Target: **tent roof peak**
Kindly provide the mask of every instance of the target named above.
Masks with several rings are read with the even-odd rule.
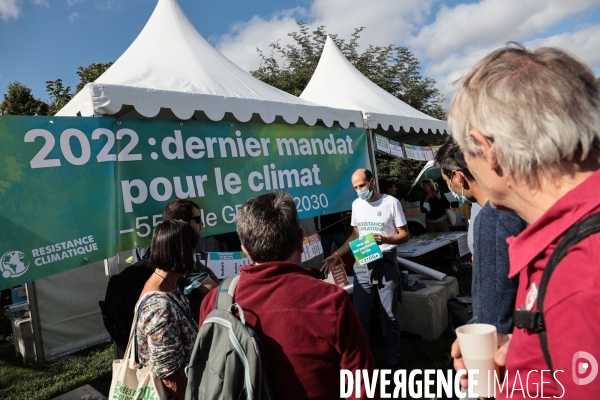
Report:
[[[306,88],[300,96],[300,98],[325,106],[359,110],[363,113],[366,126],[375,129],[379,126],[386,131],[391,127],[397,132],[402,128],[407,132],[412,128],[418,132],[421,128],[426,132],[447,131],[447,124],[415,109],[380,87],[365,76],[348,60],[329,35],[328,35],[317,67]]]

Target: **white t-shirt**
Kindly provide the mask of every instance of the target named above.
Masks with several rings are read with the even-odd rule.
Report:
[[[383,194],[382,198],[374,202],[357,199],[352,203],[352,212],[351,225],[357,227],[359,231],[359,238],[370,233],[378,233],[384,236],[390,236],[398,233],[397,228],[407,225],[406,219],[400,202],[394,197]],[[390,244],[383,244],[379,246],[382,252],[392,249],[397,246]]]

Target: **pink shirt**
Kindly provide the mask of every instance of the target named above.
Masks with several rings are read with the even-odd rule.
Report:
[[[597,398],[600,394],[600,375],[587,385],[576,384],[575,379],[585,378],[594,373],[594,363],[574,355],[579,352],[588,352],[596,361],[596,374],[600,357],[600,234],[595,234],[581,241],[570,249],[554,271],[549,282],[544,302],[544,314],[548,343],[556,381],[548,370],[537,333],[526,329],[515,328],[506,359],[507,385],[496,399],[511,399],[552,397],[570,399]],[[537,221],[515,238],[509,238],[510,278],[519,275],[519,284],[516,300],[516,308],[524,308],[535,311],[537,306],[535,291],[539,286],[543,271],[554,249],[569,228],[587,216],[600,211],[600,171],[596,171],[592,176],[560,199]],[[585,362],[588,366],[587,370],[577,371]]]

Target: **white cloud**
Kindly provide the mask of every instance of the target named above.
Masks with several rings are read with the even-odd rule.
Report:
[[[452,8],[443,6],[437,14],[434,22],[422,28],[409,43],[411,48],[422,61],[427,61],[428,66],[425,70],[425,75],[436,79],[439,88],[449,99],[456,88],[451,84],[461,77],[481,59],[495,49],[505,45],[508,41],[519,41],[531,47],[538,47],[542,45],[561,45],[585,61],[589,59],[596,60],[599,56],[598,36],[595,31],[588,29],[572,33],[565,33],[549,38],[543,38],[527,41],[532,36],[543,35],[545,31],[568,18],[597,6],[595,0],[573,0],[567,3],[562,0],[549,0],[542,2],[535,0],[482,0],[478,3],[460,4]]]
[[[80,18],[84,17],[77,12],[74,12],[69,15],[68,20],[72,23],[73,23]]]
[[[336,33],[345,38],[349,38],[354,29],[363,26],[367,28],[361,33],[361,43],[370,44],[386,45],[390,43],[399,43],[409,38],[412,32],[423,23],[436,0],[366,0],[354,1],[350,3],[346,0],[314,0],[310,10],[312,18],[312,26],[325,25],[329,32]]]
[[[23,0],[0,0],[0,20],[6,21],[12,18],[16,19],[23,16],[22,8]],[[50,7],[48,0],[29,0],[34,4],[38,6]]]
[[[287,34],[297,30],[296,19],[298,15],[302,15],[302,10],[292,9],[273,16],[268,20],[255,16],[247,22],[241,23],[237,23],[231,28],[231,33],[220,37],[217,47],[222,53],[243,69],[247,71],[256,69],[260,64],[260,57],[256,49],[260,49],[267,57],[270,53],[269,45],[281,38],[280,43],[284,45],[293,41]]]
[[[302,20],[307,23],[311,31],[323,24],[328,33],[338,34],[341,38],[349,39],[355,28],[367,27],[361,34],[360,44],[366,46],[370,44],[386,45],[390,43],[400,43],[407,39],[430,12],[431,6],[438,0],[384,0],[370,1],[366,0],[354,1],[350,6],[346,0],[314,0],[309,7],[301,7],[280,11],[267,18],[255,16],[248,21],[234,24],[229,34],[221,36],[217,41],[217,48],[233,61],[245,70],[253,70],[259,66],[260,60],[256,48],[268,53],[270,44],[278,40],[283,44],[291,43],[292,39],[288,37],[288,33],[297,31],[296,20]]]
[[[105,9],[110,11],[115,10],[121,10],[122,4],[124,2],[117,0],[106,0],[95,4],[97,8],[101,10],[106,10]]]
[[[67,4],[70,6],[71,6],[78,3],[84,2],[86,0],[67,0]]]
[[[7,21],[11,18],[19,18],[22,14],[20,6],[20,1],[16,0],[0,0],[0,17],[3,21]]]
[[[294,20],[305,20],[312,32],[317,26],[325,25],[327,32],[339,34],[343,39],[348,39],[355,28],[365,26],[360,41],[361,46],[394,44],[408,47],[425,66],[424,75],[436,79],[438,88],[449,99],[456,88],[451,84],[458,79],[478,61],[495,49],[504,45],[509,41],[518,41],[532,47],[547,45],[563,47],[581,59],[596,71],[600,71],[600,25],[579,27],[576,31],[561,32],[559,23],[575,18],[598,7],[598,0],[486,0],[449,6],[442,0],[357,0],[349,6],[347,0],[313,0],[307,6],[278,11],[269,17],[254,16],[249,21],[235,23],[228,34],[216,38],[217,48],[245,70],[255,70],[260,64],[257,47],[267,54],[270,50],[268,46],[279,39],[282,46],[293,41],[287,34],[298,30]],[[441,5],[433,16],[432,9],[437,2]],[[547,32],[552,29],[557,32],[555,36],[548,37]]]
[[[600,24],[583,27],[575,32],[568,32],[548,37],[523,42],[521,43],[531,49],[548,46],[563,48],[575,56],[596,71],[600,71]],[[480,60],[496,49],[504,45],[504,44],[486,46],[469,52],[457,52],[446,57],[442,60],[431,62],[424,74],[437,80],[439,89],[449,98],[456,88],[453,83],[465,74]]]
[[[542,32],[566,18],[583,12],[597,5],[597,0],[571,0],[567,2],[562,0],[482,0],[476,3],[466,4],[460,4],[452,8],[443,5],[436,16],[436,20],[428,26],[423,27],[410,44],[421,51],[424,55],[434,61],[443,60],[450,56],[460,53],[467,54],[489,46],[499,46],[511,40],[521,41],[528,38],[532,35]]]
[[[122,1],[120,1],[108,0],[106,3],[106,9],[109,10],[120,10],[122,5]]]
[[[45,6],[47,8],[51,7],[47,0],[33,0],[33,3],[36,5],[41,6]]]
[[[600,24],[584,26],[579,31],[564,33],[546,38],[536,39],[525,43],[528,47],[535,48],[548,46],[561,48],[569,52],[574,55],[594,70],[600,70]]]

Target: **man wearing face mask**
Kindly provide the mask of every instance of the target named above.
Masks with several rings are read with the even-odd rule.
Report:
[[[378,291],[380,300],[384,311],[383,315],[387,337],[387,361],[390,368],[394,370],[399,369],[400,351],[400,325],[398,315],[398,302],[401,290],[400,275],[396,260],[396,246],[409,240],[407,224],[400,202],[395,198],[386,194],[379,193],[375,187],[375,180],[371,172],[366,169],[359,169],[352,174],[351,182],[357,193],[358,199],[353,201],[351,223],[353,230],[351,235],[346,242],[335,253],[324,260],[322,271],[327,274],[330,267],[338,263],[338,259],[350,251],[349,242],[366,235],[372,233],[382,252],[384,257],[361,267],[354,265],[353,300],[355,309],[365,332],[369,337],[369,323],[375,287]]]
[[[452,139],[438,150],[435,160],[441,169],[443,178],[457,199],[462,202],[476,201],[482,208],[477,217],[471,220],[474,225],[473,234],[474,238],[472,291],[473,313],[477,323],[486,323],[496,326],[498,333],[512,333],[513,320],[512,315],[518,283],[516,278],[508,279],[509,266],[507,237],[516,236],[527,226],[514,212],[498,210],[492,207],[486,194],[474,178],[469,170],[459,147]]]

